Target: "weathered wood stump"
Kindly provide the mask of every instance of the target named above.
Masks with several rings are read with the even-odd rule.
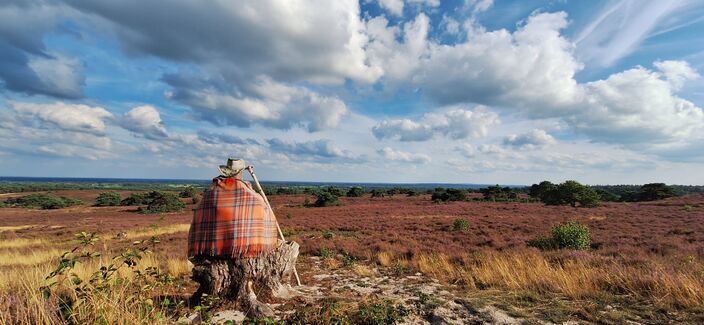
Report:
[[[194,296],[197,302],[203,294],[214,295],[226,300],[231,301],[249,317],[257,318],[268,316],[273,316],[273,310],[265,303],[270,303],[280,299],[287,299],[296,295],[290,284],[299,251],[299,245],[295,242],[290,241],[284,242],[280,241],[280,245],[270,253],[256,258],[242,258],[238,259],[203,256],[198,256],[193,259],[193,268],[192,279],[200,284],[199,288]]]

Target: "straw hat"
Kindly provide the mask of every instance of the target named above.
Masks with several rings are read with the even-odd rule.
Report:
[[[218,168],[221,175],[227,177],[232,177],[236,175],[242,171],[246,166],[245,161],[241,159],[237,158],[228,158],[226,165],[220,165]]]

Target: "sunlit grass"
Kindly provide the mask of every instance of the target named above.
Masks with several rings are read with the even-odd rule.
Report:
[[[133,232],[132,235],[128,234],[128,238],[130,237],[139,238],[165,235],[183,232],[187,232],[190,228],[190,224],[172,224],[174,225],[161,226],[157,228],[137,231]]]
[[[0,226],[0,232],[9,231],[14,231],[28,229],[36,226],[34,225],[21,225],[19,226]]]
[[[21,248],[31,246],[36,246],[45,245],[49,243],[49,241],[44,239],[37,239],[17,238],[12,239],[4,239],[0,241],[0,249]]]

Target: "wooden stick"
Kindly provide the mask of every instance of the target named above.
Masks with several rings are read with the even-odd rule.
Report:
[[[267,205],[271,211],[281,240],[285,242],[286,241],[273,210],[269,201],[254,172],[253,167],[250,165],[246,167],[253,179],[259,191]],[[296,280],[298,286],[301,286],[301,282],[294,263],[293,269]]]

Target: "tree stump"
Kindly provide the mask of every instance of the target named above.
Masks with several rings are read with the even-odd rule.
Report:
[[[197,302],[203,294],[217,296],[224,300],[231,301],[249,317],[260,318],[274,315],[273,310],[265,303],[270,303],[280,299],[287,299],[296,295],[290,284],[299,251],[299,245],[295,242],[290,241],[284,242],[280,241],[280,245],[270,253],[256,258],[241,258],[237,259],[220,257],[198,256],[193,259],[193,268],[192,279],[200,284],[199,288],[193,296]]]

